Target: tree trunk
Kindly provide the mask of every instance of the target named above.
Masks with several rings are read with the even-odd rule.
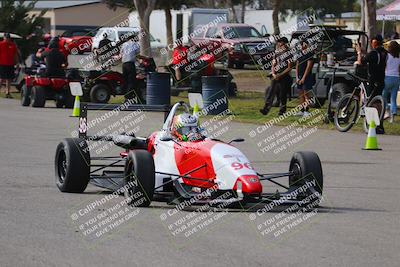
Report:
[[[216,8],[215,1],[213,0],[208,0],[207,3],[209,8]]]
[[[244,23],[245,21],[245,16],[246,2],[245,0],[241,0],[241,23]]]
[[[366,31],[366,26],[365,28],[366,22],[366,13],[365,0],[361,0],[361,12],[360,25],[361,31]],[[363,35],[360,40],[361,46],[363,50],[366,47],[367,43],[367,37],[366,39]]]
[[[360,9],[361,13],[360,24],[361,31],[365,31],[365,23],[366,19],[365,12],[365,0],[361,0],[361,11]]]
[[[233,21],[236,23],[238,23],[238,20],[235,8],[234,7],[233,1],[231,0],[227,0],[229,8],[231,8],[233,17],[234,19]]]
[[[367,35],[370,37],[368,38],[373,38],[376,34],[377,33],[376,22],[376,5],[377,1],[375,0],[364,0],[366,1],[365,6],[366,4],[366,26],[365,24]]]
[[[281,0],[272,0],[273,10],[272,17],[273,23],[274,35],[278,35],[280,34],[279,21],[279,12],[281,4]]]
[[[157,0],[134,0],[134,4],[136,8],[139,15],[140,27],[140,38],[139,40],[141,56],[142,55],[146,56],[151,58],[152,54],[150,43],[150,37],[149,33],[150,25],[150,16],[152,11],[154,10]]]
[[[167,45],[171,45],[172,47],[173,42],[172,23],[172,19],[171,10],[169,2],[166,3],[169,3],[165,5],[164,8],[165,15],[166,19],[166,29]],[[168,53],[168,58],[172,58],[171,57],[172,54],[170,49],[167,49]]]

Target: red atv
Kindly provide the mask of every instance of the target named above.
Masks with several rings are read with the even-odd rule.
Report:
[[[24,78],[24,83],[21,89],[21,106],[28,106],[31,104],[32,107],[44,107],[47,100],[55,100],[57,109],[64,107],[68,108],[72,108],[74,104],[74,97],[70,94],[69,83],[71,81],[66,78],[60,78],[42,77],[34,75],[27,74]]]

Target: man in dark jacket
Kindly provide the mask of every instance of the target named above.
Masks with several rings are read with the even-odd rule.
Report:
[[[371,48],[373,49],[364,56],[362,55],[362,51],[359,45],[357,47],[357,53],[358,55],[356,63],[362,65],[368,65],[368,78],[370,86],[366,88],[368,96],[372,99],[375,95],[381,95],[384,88],[385,72],[387,56],[387,52],[383,47],[383,37],[378,34],[371,41]],[[384,134],[383,119],[380,125],[376,128],[377,133]]]
[[[383,39],[381,35],[378,35],[371,40],[371,44],[372,50],[364,56],[362,56],[362,52],[360,47],[358,45],[357,48],[358,58],[357,62],[360,64],[368,64],[368,78],[371,86],[368,90],[368,95],[372,94],[371,98],[376,95],[381,95],[384,87],[385,71],[387,55],[386,51],[383,47]]]

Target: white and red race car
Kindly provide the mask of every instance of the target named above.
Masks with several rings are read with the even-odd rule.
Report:
[[[265,174],[260,174],[253,169],[248,158],[231,143],[244,141],[244,139],[235,139],[228,143],[218,140],[208,138],[204,136],[201,140],[191,141],[180,141],[171,137],[171,127],[174,116],[181,110],[189,113],[189,108],[184,102],[176,103],[170,110],[168,106],[144,106],[132,105],[125,108],[126,111],[140,110],[145,111],[164,111],[166,119],[161,130],[153,133],[145,138],[132,135],[87,136],[87,110],[113,110],[117,105],[82,103],[79,130],[79,138],[68,138],[61,141],[57,147],[55,161],[56,183],[61,192],[84,192],[89,182],[97,186],[121,193],[132,199],[131,204],[137,206],[149,206],[153,200],[172,202],[190,200],[194,203],[217,203],[224,202],[246,204],[282,200],[292,203],[301,201],[313,195],[322,197],[323,181],[323,174],[320,160],[317,154],[313,152],[297,152],[293,155],[288,172]],[[104,157],[91,157],[87,141],[102,141],[113,142],[124,149],[118,156]],[[283,188],[282,192],[265,193],[267,188],[263,188],[262,181],[269,181]],[[288,177],[289,181],[288,186],[274,180],[283,177]],[[99,164],[93,162],[104,162]]]

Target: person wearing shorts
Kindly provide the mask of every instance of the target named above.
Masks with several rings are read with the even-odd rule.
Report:
[[[308,105],[306,105],[307,101],[309,98],[308,92],[311,90],[314,84],[314,80],[312,72],[313,65],[314,63],[313,59],[314,55],[310,50],[307,41],[304,40],[300,42],[301,48],[300,55],[296,63],[296,80],[297,88],[299,91],[299,96],[300,104],[302,105],[302,109],[295,116],[301,116],[306,117],[310,116],[309,109]]]
[[[18,61],[18,52],[17,48],[15,44],[12,40],[9,33],[4,34],[4,41],[0,42],[0,84],[2,85],[3,82],[5,82],[6,90],[6,98],[12,98],[10,92],[10,85],[15,76],[15,66]]]

